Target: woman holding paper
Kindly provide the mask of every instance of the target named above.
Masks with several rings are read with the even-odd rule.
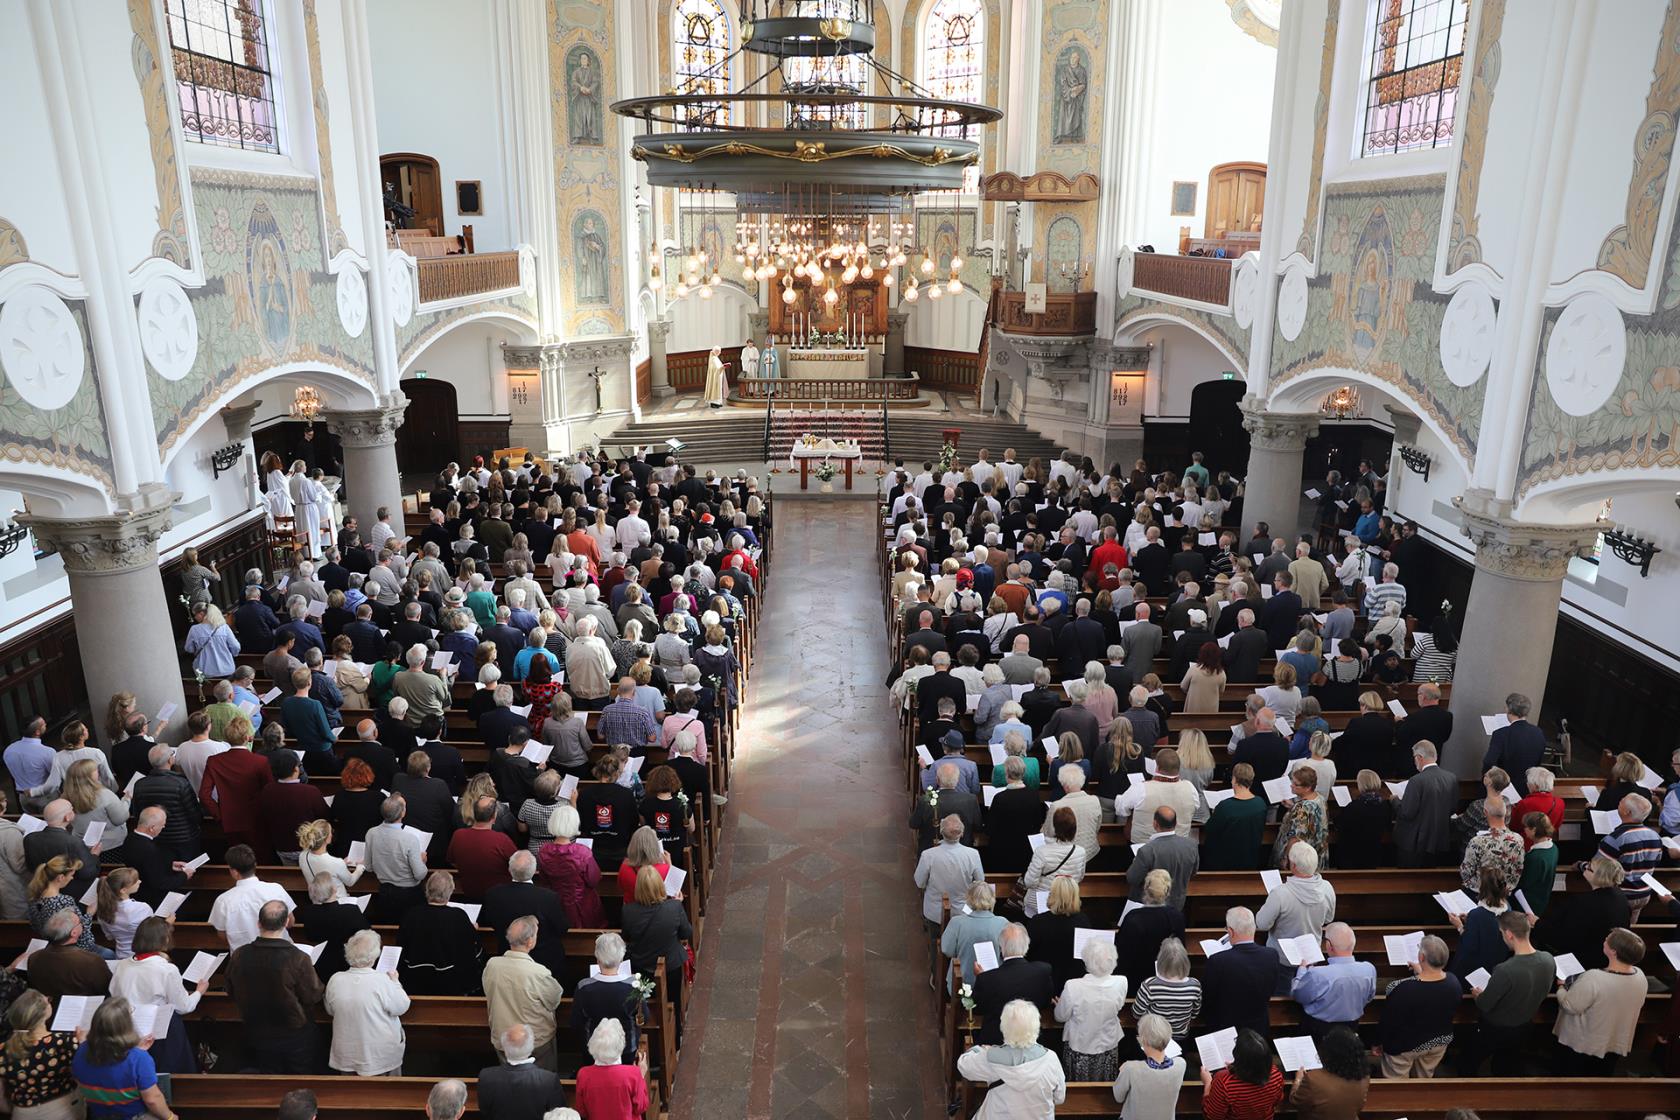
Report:
[[[624,860],[616,873],[623,898],[634,898],[638,874],[643,867],[650,866],[655,868],[662,880],[672,865],[669,857],[660,842],[658,834],[651,826],[643,825],[633,834]]]
[[[370,680],[367,672],[353,660],[353,642],[349,636],[341,634],[332,639],[331,646],[333,678],[342,695],[344,708],[363,709],[371,707],[369,699]]]
[[[126,999],[135,1009],[150,1006],[169,1009],[172,1014],[165,1033],[156,1039],[149,1051],[158,1073],[187,1074],[199,1072],[183,1016],[195,1010],[209,985],[208,977],[198,980],[190,992],[178,968],[171,961],[170,954],[173,948],[173,927],[167,919],[148,917],[133,934],[134,958],[117,963],[110,984],[110,996]]]
[[[28,888],[30,900],[27,915],[34,937],[45,937],[48,923],[53,916],[64,910],[73,910],[80,920],[80,933],[75,947],[96,953],[106,960],[117,959],[114,951],[95,942],[91,923],[85,910],[76,899],[65,892],[71,885],[82,867],[81,861],[64,856],[54,856],[36,868]]]
[[[681,889],[673,892],[666,885],[671,868],[662,875],[655,866],[644,866],[638,870],[634,895],[626,897],[622,910],[621,929],[635,970],[645,976],[653,976],[657,968],[664,967],[667,996],[672,1004],[676,1022],[681,1023],[683,979],[694,934],[683,903]]]
[[[1297,1068],[1290,1100],[1301,1120],[1358,1120],[1367,1098],[1370,1080],[1365,1046],[1349,1027],[1338,1025],[1325,1034],[1316,1046],[1321,1069]]]
[[[97,824],[104,826],[97,840],[102,852],[113,853],[126,841],[129,815],[128,805],[100,780],[98,764],[93,759],[82,759],[71,764],[67,772],[60,796],[69,801],[77,813],[70,827],[72,835],[86,843],[90,828]]]
[[[106,998],[94,1012],[91,1029],[73,1059],[72,1070],[85,1095],[92,1094],[104,1106],[90,1111],[92,1117],[157,1117],[161,1120],[175,1120],[175,1116],[158,1086],[156,1062],[141,1044],[142,1039],[135,1027],[131,1004],[124,997]]]
[[[80,1041],[76,1034],[49,1030],[54,1007],[44,994],[26,989],[7,1009],[7,1019],[13,1031],[0,1054],[0,1088],[14,1120],[79,1120],[84,1115],[83,1104],[70,1065]]]
[[[988,1084],[987,1094],[973,1120],[1044,1120],[1054,1115],[1055,1107],[1066,1100],[1066,1077],[1057,1055],[1037,1042],[1041,1022],[1039,1010],[1026,1000],[1010,1000],[999,1015],[999,1028],[1004,1043],[1000,1046],[977,1046],[958,1057],[958,1072],[963,1078]]]
[[[99,925],[105,934],[114,944],[119,958],[128,958],[134,955],[132,944],[136,930],[143,921],[154,916],[152,907],[133,898],[140,885],[140,874],[131,867],[119,867],[104,876],[98,882],[95,912]]]
[[[1074,880],[1063,877],[1053,880],[1048,890],[1048,906],[1026,922],[1030,940],[1027,961],[1048,963],[1052,969],[1052,982],[1055,990],[1060,990],[1069,980],[1082,974],[1084,969],[1074,951],[1077,940],[1076,930],[1091,928],[1092,922],[1082,911],[1082,902],[1078,885]]]
[[[349,969],[332,977],[325,989],[324,1007],[332,1019],[332,1039],[328,1065],[333,1071],[364,1076],[401,1076],[407,1040],[399,1017],[409,1010],[412,1002],[393,972],[375,972],[382,955],[381,937],[372,930],[361,930],[350,937],[344,949]]]
[[[1067,877],[1078,883],[1083,877],[1086,864],[1086,850],[1074,840],[1077,834],[1077,821],[1073,810],[1064,806],[1053,812],[1051,823],[1054,838],[1039,844],[1021,881],[1025,894],[1024,913],[1029,919],[1039,913],[1038,892],[1048,890],[1057,877]]]
[[[1508,888],[1501,873],[1493,866],[1482,866],[1477,893],[1477,905],[1467,914],[1448,913],[1448,920],[1461,935],[1447,970],[1465,980],[1480,968],[1490,972],[1511,955],[1509,947],[1505,945],[1499,927],[1499,916],[1510,909]]]
[[[1557,994],[1558,1012],[1553,1033],[1571,1057],[1573,1068],[1568,1071],[1577,1076],[1612,1077],[1619,1059],[1631,1051],[1648,988],[1644,973],[1637,966],[1646,954],[1644,939],[1627,928],[1611,929],[1602,946],[1607,965],[1584,972],[1566,983]]]
[[[305,883],[311,883],[317,875],[326,874],[334,881],[336,901],[348,902],[348,888],[354,886],[366,871],[366,866],[359,865],[352,871],[345,860],[328,852],[335,832],[327,820],[313,820],[300,825],[297,832],[300,853],[298,866]],[[346,775],[351,767],[346,766]]]
[[[1066,1076],[1072,1081],[1113,1081],[1119,1074],[1119,1048],[1124,1034],[1120,1018],[1128,988],[1127,978],[1114,974],[1118,954],[1112,942],[1094,938],[1086,941],[1080,958],[1087,974],[1065,981],[1053,1009],[1054,1018],[1065,1025],[1062,1060]]]
[[[207,678],[230,678],[236,668],[235,657],[241,652],[241,646],[232,628],[228,626],[220,610],[211,602],[194,607],[195,624],[189,629],[183,647],[185,652],[193,657],[193,668]]]
[[[1203,1116],[1209,1120],[1270,1120],[1284,1096],[1284,1078],[1273,1058],[1269,1044],[1255,1031],[1244,1028],[1237,1032],[1230,1063],[1216,1072],[1204,1065],[1200,1073],[1203,1086]]]
[[[331,824],[328,833],[329,850],[341,857],[348,854],[350,844],[382,823],[381,808],[386,796],[385,792],[378,788],[372,768],[362,758],[349,758],[340,774],[341,789],[327,809]],[[325,866],[318,866],[316,870],[326,870]]]
[[[552,812],[548,826],[553,839],[538,851],[539,883],[558,895],[573,925],[580,928],[604,928],[607,924],[605,911],[596,889],[601,877],[601,870],[590,847],[577,842],[580,829],[579,812],[572,804],[561,802]]]
[[[1113,1088],[1115,1100],[1122,1105],[1121,1120],[1173,1120],[1186,1069],[1183,1056],[1169,1057],[1165,1051],[1173,1041],[1170,1025],[1158,1014],[1142,1014],[1139,1020],[1136,1035],[1144,1059],[1129,1061],[1120,1069]]]
[[[1326,862],[1328,853],[1328,829],[1325,799],[1319,791],[1319,772],[1309,763],[1298,763],[1289,774],[1291,800],[1281,819],[1270,865],[1287,871],[1286,859],[1295,843],[1305,843],[1313,849],[1319,863]]]
[[[1181,685],[1185,692],[1184,713],[1214,712],[1218,710],[1220,698],[1226,682],[1226,674],[1223,668],[1222,652],[1215,642],[1206,642],[1199,648],[1197,662],[1190,666],[1184,676]]]

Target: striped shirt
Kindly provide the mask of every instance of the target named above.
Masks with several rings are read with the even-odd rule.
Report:
[[[1421,631],[1413,636],[1413,655],[1415,659],[1413,680],[1420,683],[1432,681],[1447,682],[1452,681],[1457,652],[1443,652],[1436,645],[1433,635]]]
[[[1369,619],[1375,619],[1381,616],[1387,603],[1392,601],[1399,604],[1403,615],[1406,604],[1407,594],[1405,587],[1396,581],[1374,583],[1367,591],[1363,604],[1364,615]]]
[[[1277,1065],[1273,1063],[1264,1084],[1255,1084],[1237,1079],[1227,1067],[1214,1074],[1203,1099],[1203,1113],[1207,1120],[1270,1120],[1284,1095],[1284,1077]]]
[[[1174,1037],[1185,1037],[1193,1019],[1200,1013],[1202,998],[1200,982],[1192,977],[1174,981],[1154,975],[1140,985],[1134,1001],[1134,1013],[1139,1018],[1147,1014],[1159,1015],[1167,1022]]]
[[[1623,893],[1631,903],[1648,899],[1652,892],[1642,877],[1636,881],[1635,876],[1657,869],[1664,859],[1662,843],[1658,833],[1643,823],[1624,823],[1602,838],[1598,848],[1599,853],[1618,861],[1628,876],[1623,885]]]

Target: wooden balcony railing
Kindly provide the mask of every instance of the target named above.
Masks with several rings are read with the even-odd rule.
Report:
[[[1025,308],[1026,294],[1022,292],[999,291],[994,324],[1007,333],[1051,336],[1093,334],[1096,329],[1096,292],[1053,293],[1048,296],[1046,310],[1040,313],[1028,313]]]
[[[520,285],[519,255],[517,251],[506,251],[423,258],[417,260],[421,303],[426,303],[459,298],[514,288]]]
[[[905,346],[905,368],[916,372],[924,385],[930,389],[952,391],[973,394],[979,392],[982,366],[981,354],[920,347]]]
[[[1229,304],[1231,271],[1234,261],[1228,258],[1194,257],[1154,253],[1138,253],[1133,256],[1133,287],[1176,298],[1224,306]]]

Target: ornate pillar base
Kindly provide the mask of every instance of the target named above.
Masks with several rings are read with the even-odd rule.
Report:
[[[1480,717],[1503,712],[1507,694],[1523,692],[1533,701],[1536,717],[1545,688],[1555,636],[1562,583],[1571,558],[1593,542],[1601,527],[1597,522],[1562,526],[1527,524],[1510,519],[1508,503],[1494,502],[1488,492],[1472,490],[1453,500],[1463,517],[1462,532],[1477,546],[1473,578],[1462,616],[1463,624],[1452,688],[1453,734],[1443,753],[1442,763],[1462,777],[1479,776],[1488,739]],[[1423,620],[1433,615],[1437,604],[1408,604],[1408,610]]]
[[[648,331],[652,389],[655,399],[665,399],[675,394],[671,384],[667,361],[667,340],[671,327],[670,320],[651,320],[648,324]],[[749,315],[749,323],[755,317]]]
[[[402,509],[402,488],[395,447],[396,435],[408,402],[400,392],[390,395],[385,405],[380,408],[323,413],[329,431],[340,439],[344,450],[345,486],[349,511],[363,527],[375,524],[378,508],[387,508],[393,517],[399,517]]]
[[[91,709],[101,711],[112,694],[126,690],[136,695],[139,710],[154,717],[161,708],[172,703],[178,709],[163,737],[172,742],[180,740],[186,717],[180,653],[175,649],[172,613],[180,609],[178,588],[165,589],[158,560],[157,544],[172,522],[168,503],[143,511],[107,517],[62,519],[23,514],[16,520],[28,526],[43,546],[56,549],[62,558],[69,585],[80,656]]]
[[[905,330],[909,316],[909,311],[895,309],[888,311],[883,362],[883,373],[890,377],[906,373],[905,354]]]
[[[1258,397],[1250,394],[1242,400],[1243,426],[1251,434],[1251,448],[1247,476],[1245,481],[1242,532],[1243,539],[1250,537],[1257,522],[1264,521],[1269,525],[1272,536],[1292,540],[1299,531],[1304,445],[1318,429],[1318,416],[1309,414],[1287,414],[1266,411]]]

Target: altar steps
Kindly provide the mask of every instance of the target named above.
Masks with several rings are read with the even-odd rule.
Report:
[[[614,452],[638,444],[660,449],[668,439],[678,439],[686,446],[679,456],[687,462],[714,469],[763,463],[764,418],[761,411],[748,416],[727,409],[692,418],[662,419],[627,425],[601,441]],[[891,455],[913,465],[938,458],[944,429],[960,429],[959,458],[968,463],[981,448],[989,449],[995,462],[1006,447],[1014,447],[1022,463],[1038,457],[1047,463],[1063,450],[1020,424],[987,418],[960,418],[946,414],[934,416],[890,416]],[[774,416],[771,440],[771,462],[785,467],[793,441],[807,433],[835,439],[857,439],[869,464],[877,464],[883,457],[880,412],[777,411]]]

